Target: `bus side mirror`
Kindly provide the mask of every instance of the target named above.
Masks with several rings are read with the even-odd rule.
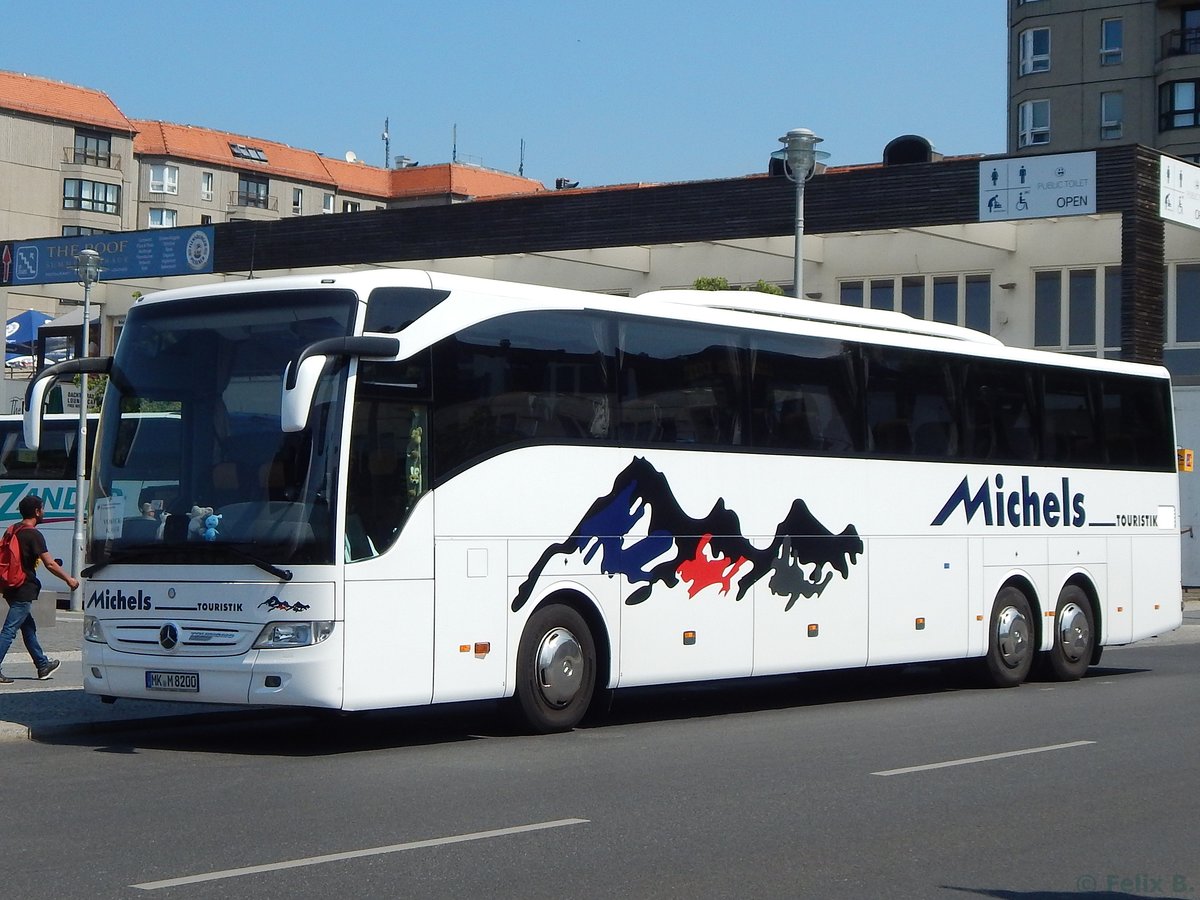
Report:
[[[35,452],[40,445],[40,437],[42,414],[46,395],[56,382],[62,378],[77,374],[109,374],[112,366],[112,357],[85,357],[65,361],[45,368],[33,379],[27,389],[23,425],[23,436],[26,447]],[[87,401],[81,396],[81,404]]]
[[[399,338],[380,336],[361,336],[357,337],[334,338],[318,341],[303,349],[297,358],[289,362],[285,370],[281,401],[281,429],[285,432],[298,432],[305,428],[323,369],[329,357],[361,357],[383,359],[395,359],[400,353]]]

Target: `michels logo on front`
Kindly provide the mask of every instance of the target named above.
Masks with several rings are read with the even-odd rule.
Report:
[[[127,594],[118,588],[115,592],[109,589],[104,589],[103,591],[97,590],[92,593],[86,604],[86,608],[95,608],[107,610],[134,610],[147,611],[153,609],[152,596],[144,593],[140,588],[135,595],[132,591]]]
[[[997,474],[991,479],[986,479],[976,488],[972,488],[969,476],[965,477],[949,497],[930,525],[941,526],[961,507],[966,523],[970,523],[977,515],[981,515],[985,525],[1000,527],[1060,526],[1065,527],[1082,527],[1086,522],[1085,497],[1084,493],[1071,491],[1069,477],[1062,477],[1060,484],[1051,490],[1036,491],[1032,489],[1030,476],[1022,476],[1019,490],[1006,490],[1003,474]]]

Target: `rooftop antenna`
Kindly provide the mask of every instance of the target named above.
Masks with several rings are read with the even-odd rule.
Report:
[[[452,163],[457,161],[457,126],[455,122],[452,131]]]
[[[384,128],[381,137],[384,143],[385,153],[385,169],[390,169],[390,145],[389,122],[389,118],[385,116]]]
[[[525,146],[525,140],[522,138],[520,142],[520,152],[518,173],[522,178],[524,174]]]

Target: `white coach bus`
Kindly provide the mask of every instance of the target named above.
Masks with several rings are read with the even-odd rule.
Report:
[[[1007,348],[985,334],[899,315],[747,293],[657,292],[632,299],[393,269],[207,286],[142,296],[131,310],[114,359],[62,363],[32,385],[26,439],[36,446],[40,399],[56,377],[84,365],[109,371],[92,479],[83,666],[86,691],[103,696],[359,710],[507,697],[535,731],[570,729],[599,692],[629,686],[972,657],[995,685],[1019,685],[1036,661],[1056,679],[1077,679],[1107,646],[1166,632],[1181,624],[1178,494],[1170,380],[1161,368]],[[122,482],[122,424],[145,411],[166,409],[179,418],[173,476],[152,489],[163,511],[156,529],[143,526]]]

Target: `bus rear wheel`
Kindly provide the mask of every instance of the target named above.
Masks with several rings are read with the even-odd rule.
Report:
[[[1086,593],[1077,585],[1068,585],[1062,591],[1059,597],[1054,620],[1054,639],[1046,660],[1050,675],[1058,681],[1072,681],[1080,679],[1091,663],[1095,647],[1094,617],[1090,601]]]
[[[596,656],[593,638],[584,619],[571,607],[555,604],[537,610],[526,624],[518,649],[515,701],[521,717],[531,730],[541,733],[550,733],[570,730],[581,720],[591,702],[596,680]]]
[[[1033,636],[1034,632],[1029,602],[1024,593],[1016,587],[1008,586],[1000,591],[993,605],[988,636],[988,649],[983,661],[983,672],[989,684],[998,687],[1014,687],[1021,684],[1029,674],[1035,652]]]

